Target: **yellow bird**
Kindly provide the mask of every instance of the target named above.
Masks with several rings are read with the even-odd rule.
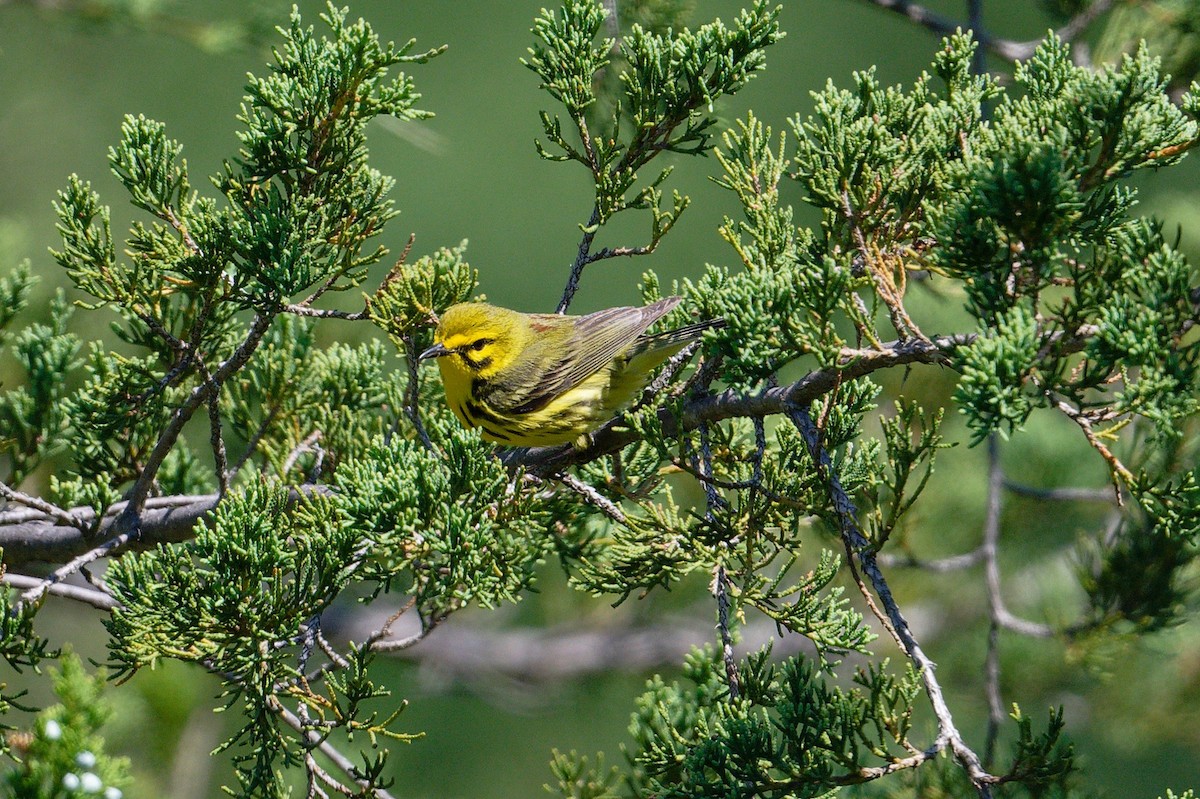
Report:
[[[724,326],[724,320],[714,319],[653,335],[644,335],[647,329],[681,302],[681,297],[670,297],[643,307],[614,307],[583,316],[523,313],[482,303],[460,303],[442,313],[432,345],[418,359],[438,358],[448,405],[459,420],[468,427],[479,427],[485,440],[508,446],[549,446],[572,442],[586,444],[587,436],[629,405],[649,381],[653,369],[708,330]]]

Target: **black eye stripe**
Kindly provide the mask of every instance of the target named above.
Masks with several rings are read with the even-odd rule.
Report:
[[[476,371],[485,369],[491,365],[494,359],[490,356],[476,360],[472,355],[470,351],[463,350],[458,353],[468,367]]]

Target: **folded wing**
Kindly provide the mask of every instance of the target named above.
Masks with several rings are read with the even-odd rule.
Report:
[[[573,388],[612,362],[618,355],[632,344],[655,322],[679,304],[681,297],[669,297],[647,306],[610,308],[580,317],[575,322],[570,338],[552,345],[561,352],[548,353],[535,361],[548,365],[537,374],[529,374],[521,386],[502,398],[492,398],[489,403],[498,410],[512,414],[524,414],[539,410],[556,397]],[[532,322],[536,326],[540,316],[534,316]]]

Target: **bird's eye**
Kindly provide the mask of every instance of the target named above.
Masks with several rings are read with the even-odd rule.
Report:
[[[470,346],[471,349],[475,351],[481,351],[493,341],[492,339],[482,338],[473,342]]]

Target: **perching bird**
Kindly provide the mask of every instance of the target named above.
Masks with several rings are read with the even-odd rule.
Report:
[[[420,359],[437,357],[449,406],[463,425],[480,428],[484,439],[507,446],[550,446],[569,442],[586,443],[587,436],[627,406],[648,383],[652,370],[708,330],[724,326],[724,320],[712,319],[654,335],[643,335],[648,328],[680,303],[681,297],[670,297],[643,307],[615,307],[582,316],[527,314],[482,303],[459,303],[442,313],[432,346],[419,355]]]

